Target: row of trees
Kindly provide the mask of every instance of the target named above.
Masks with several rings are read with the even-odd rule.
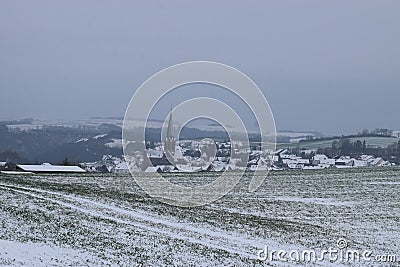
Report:
[[[362,142],[359,140],[352,142],[348,139],[342,139],[338,140],[334,140],[332,143],[330,151],[332,155],[349,155],[353,156],[363,154],[365,154],[367,151],[366,141],[364,139]]]
[[[11,150],[7,150],[5,151],[0,151],[0,161],[5,162],[9,162],[13,163],[18,162],[23,162],[27,160],[22,159],[20,155],[16,152]]]
[[[393,134],[393,130],[384,128],[376,128],[375,130],[371,130],[365,129],[358,133],[359,136],[379,135],[386,136],[392,136]]]

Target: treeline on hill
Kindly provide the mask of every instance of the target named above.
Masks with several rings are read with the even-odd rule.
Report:
[[[338,139],[349,138],[370,137],[391,137],[393,134],[393,130],[384,128],[376,128],[375,130],[371,130],[365,129],[360,132],[357,134],[344,136],[344,135],[340,136],[320,137],[308,136],[304,139],[299,141],[300,142],[305,142],[324,141]],[[398,138],[399,136],[400,138],[400,132],[399,134]]]
[[[9,125],[26,124],[32,124],[34,121],[34,119],[30,118],[26,118],[24,119],[16,120],[0,121],[0,125]]]
[[[331,147],[321,148],[316,149],[316,154],[324,154],[331,158],[336,158],[342,156],[346,156],[357,157],[363,155],[363,154],[372,155],[376,157],[381,157],[386,160],[399,164],[400,162],[400,141],[389,146],[384,148],[380,147],[368,147],[365,140],[364,141],[358,140],[352,142],[349,138],[341,138],[338,140],[333,140]],[[294,148],[290,151],[293,153],[304,158],[311,158],[315,153],[307,154],[303,151],[298,148]]]
[[[121,128],[114,125],[103,124],[96,127],[76,126],[78,127],[52,126],[44,126],[40,128],[27,130],[15,129],[10,129],[4,125],[0,125],[0,161],[4,161],[14,163],[35,163],[48,162],[58,164],[63,161],[66,157],[73,162],[92,161],[100,159],[105,154],[118,155],[122,155],[122,149],[109,148],[103,144],[110,142],[110,138],[120,138],[121,134]],[[86,142],[77,142],[77,140],[84,138],[90,138],[100,134],[107,134],[105,138],[90,139]]]

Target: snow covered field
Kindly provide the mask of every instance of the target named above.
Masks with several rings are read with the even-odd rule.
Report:
[[[240,185],[223,199],[204,207],[184,208],[169,206],[149,197],[136,185],[131,177],[126,175],[95,174],[75,175],[0,175],[0,265],[53,266],[97,266],[101,265],[146,266],[287,266],[288,263],[264,261],[257,260],[257,252],[267,246],[272,250],[296,250],[337,248],[336,241],[344,237],[350,249],[372,250],[374,255],[379,254],[384,255],[395,254],[400,261],[400,168],[387,167],[380,169],[359,169],[277,172],[270,174],[261,188],[255,193],[246,192],[250,177],[244,177]],[[170,179],[175,182],[190,185],[215,179],[218,173],[198,173],[194,174],[169,174]],[[321,266],[354,265],[366,265],[362,262],[349,263],[328,260],[316,264]],[[297,266],[303,266],[305,262],[298,262]]]

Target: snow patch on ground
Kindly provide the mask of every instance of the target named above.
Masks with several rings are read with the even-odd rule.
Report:
[[[82,138],[78,140],[74,143],[76,143],[85,142],[89,140],[88,138]]]
[[[377,181],[375,182],[369,182],[366,184],[373,185],[400,185],[400,182],[381,182]]]
[[[0,265],[10,265],[14,266],[18,265],[37,266],[57,266],[76,265],[85,262],[89,262],[89,255],[77,250],[69,248],[58,247],[53,245],[51,246],[44,243],[35,243],[29,242],[25,243],[14,241],[0,240]]]
[[[282,201],[295,202],[299,202],[309,204],[325,205],[340,206],[351,206],[355,203],[351,202],[347,201],[348,202],[336,201],[331,199],[323,198],[311,198],[293,197],[288,196],[286,197],[280,197],[274,198],[275,200]]]
[[[112,140],[111,138],[112,142],[106,143],[105,146],[111,148],[122,148],[122,139],[115,139],[113,138]]]
[[[102,138],[108,135],[109,134],[102,134],[100,135],[94,136],[93,139],[97,139]]]

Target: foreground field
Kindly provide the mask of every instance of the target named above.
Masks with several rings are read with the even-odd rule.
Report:
[[[288,265],[286,263],[257,260],[257,252],[265,247],[276,250],[293,250],[337,248],[336,241],[343,237],[352,249],[369,250],[382,255],[397,254],[400,258],[400,168],[368,169],[360,169],[289,172],[278,172],[269,175],[261,188],[255,193],[247,192],[248,177],[244,177],[239,185],[225,197],[212,204],[196,208],[181,208],[163,204],[149,197],[138,187],[130,176],[114,175],[46,175],[18,176],[0,175],[0,265],[55,266],[75,265],[83,266],[115,265],[134,266],[221,266]],[[169,177],[175,182],[189,185],[214,179],[216,173],[204,173],[194,175],[180,174]],[[363,262],[347,263],[327,260],[316,264],[322,265],[363,265]],[[300,266],[306,264],[291,262]]]

